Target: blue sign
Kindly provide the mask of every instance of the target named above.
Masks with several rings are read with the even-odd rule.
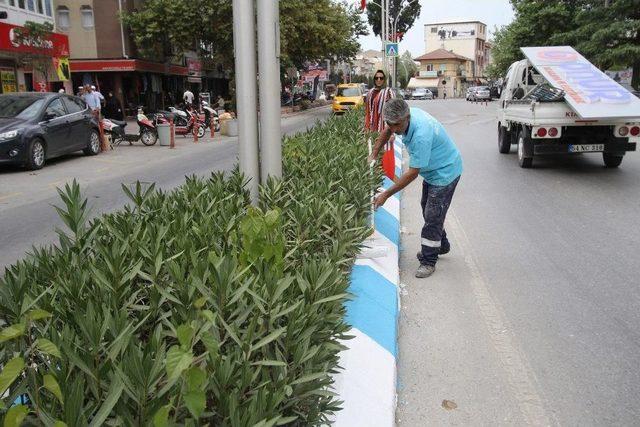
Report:
[[[386,43],[385,46],[385,56],[388,57],[395,57],[399,56],[398,43]]]

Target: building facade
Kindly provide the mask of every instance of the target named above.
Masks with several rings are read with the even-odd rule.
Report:
[[[471,78],[480,79],[484,77],[486,68],[489,63],[490,54],[489,50],[491,45],[487,46],[487,26],[483,23],[479,21],[458,21],[454,22],[445,22],[425,24],[425,52],[430,52],[441,49],[460,55],[473,61]]]
[[[456,54],[443,49],[437,49],[433,51],[414,59],[420,63],[418,75],[410,80],[407,87],[411,89],[422,87],[428,88],[440,97],[458,97],[462,96],[466,88],[467,77],[473,74],[473,67],[474,61],[461,55]]]
[[[0,0],[0,11],[7,12],[7,19],[0,21],[0,70],[1,92],[6,93],[22,91],[56,91],[63,88],[68,91],[72,90],[68,68],[69,44],[67,36],[56,31],[53,15],[53,7],[52,0]],[[24,31],[24,26],[28,21],[38,24],[49,23],[54,26],[54,31],[42,39],[31,37]]]
[[[164,109],[170,105],[175,105],[181,102],[183,92],[188,88],[196,94],[206,91],[224,95],[228,94],[228,80],[224,72],[220,72],[217,66],[200,60],[195,53],[188,53],[174,62],[164,58],[142,58],[137,49],[130,31],[118,18],[121,13],[131,12],[135,9],[140,10],[144,7],[144,0],[53,0],[54,14],[58,31],[68,35],[71,53],[70,65],[73,77],[73,85],[76,89],[85,84],[94,84],[105,96],[111,91],[121,103],[126,115],[134,115],[139,105],[149,110]]]

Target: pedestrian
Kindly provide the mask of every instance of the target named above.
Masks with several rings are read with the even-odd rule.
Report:
[[[120,104],[118,100],[111,91],[109,91],[105,101],[104,116],[108,118],[112,118],[116,120],[123,120],[123,116],[122,111]]]
[[[217,101],[218,107],[218,109],[223,110],[224,110],[225,106],[225,101],[222,95],[218,95]]]
[[[443,99],[446,100],[447,95],[446,88],[443,88]]]
[[[98,91],[94,85],[91,85],[91,88],[93,92],[98,98],[100,102],[101,106],[104,103],[105,99],[105,97]]]
[[[84,86],[80,86],[79,85],[78,90],[77,96],[82,98],[84,94]]]
[[[99,117],[101,108],[100,98],[98,97],[89,84],[85,84],[82,97],[90,109]]]
[[[385,103],[390,99],[394,98],[393,92],[390,88],[386,87],[386,76],[383,70],[377,70],[374,75],[374,87],[367,93],[365,101],[365,130],[372,132],[382,132],[384,127],[383,114],[382,114]]]
[[[375,159],[381,147],[394,133],[402,136],[402,140],[409,153],[409,169],[388,189],[378,194],[374,201],[374,208],[382,206],[390,196],[403,189],[419,175],[423,178],[421,206],[424,223],[421,234],[421,249],[417,256],[420,264],[414,276],[420,278],[428,277],[434,272],[438,256],[449,252],[450,244],[444,229],[445,218],[462,171],[462,161],[459,151],[441,123],[420,108],[410,108],[404,100],[394,99],[387,102],[383,112],[386,127],[373,150],[371,159]]]
[[[186,105],[192,105],[193,103],[194,98],[194,94],[188,89],[184,91],[183,97],[183,101],[184,101]]]

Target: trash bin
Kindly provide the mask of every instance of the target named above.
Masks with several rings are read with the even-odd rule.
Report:
[[[227,135],[230,136],[237,136],[238,134],[238,122],[236,119],[232,119],[227,121]]]
[[[157,125],[157,129],[159,142],[161,146],[169,146],[171,141],[171,128],[170,124],[166,123],[158,123]]]

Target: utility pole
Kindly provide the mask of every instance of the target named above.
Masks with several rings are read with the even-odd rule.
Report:
[[[259,89],[260,111],[260,147],[261,169],[261,180],[264,185],[269,177],[282,178],[282,169],[281,128],[280,126],[281,112],[280,106],[279,51],[280,34],[279,27],[279,0],[258,0],[258,40],[259,62]]]

